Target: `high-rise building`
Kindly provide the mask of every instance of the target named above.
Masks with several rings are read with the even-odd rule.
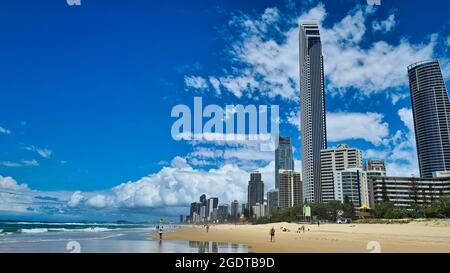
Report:
[[[237,220],[238,216],[238,202],[239,201],[235,200],[231,203],[231,216],[233,220]]]
[[[218,203],[218,198],[216,197],[212,197],[208,199],[207,206],[207,219],[211,221],[217,220],[213,218],[214,209],[217,209]]]
[[[408,68],[409,79],[416,140],[419,164],[421,177],[427,178],[431,178],[433,172],[440,171],[450,171],[450,104],[446,87],[438,60],[431,60],[412,64]]]
[[[192,221],[194,218],[194,213],[197,213],[197,202],[194,202],[190,204],[190,220]]]
[[[272,215],[272,212],[276,210],[278,208],[279,190],[280,189],[273,189],[267,192],[267,201],[268,205],[267,210],[268,208],[268,215]]]
[[[278,206],[281,208],[289,208],[302,203],[302,184],[301,177],[300,173],[290,170],[280,170],[279,172],[280,180],[278,202]]]
[[[206,220],[207,220],[206,215],[207,214],[206,211],[206,207],[205,205],[201,205],[200,210],[200,221],[203,222]]]
[[[364,165],[364,171],[366,172],[367,180],[368,181],[370,181],[378,177],[385,177],[387,174],[384,160],[367,160]],[[372,188],[369,183],[369,196],[373,196],[372,189]],[[370,207],[374,206],[374,202],[370,202]]]
[[[364,171],[369,172],[379,172],[380,174],[380,176],[386,176],[386,170],[385,161],[383,160],[367,160],[364,165]]]
[[[300,79],[301,127],[301,138],[303,189],[303,198],[310,202],[321,202],[320,151],[327,148],[325,105],[324,68],[321,42],[319,26],[317,22],[313,21],[301,21],[299,38],[300,46]]]
[[[294,163],[293,156],[291,139],[290,137],[286,137],[280,136],[279,138],[278,145],[275,151],[275,188],[278,189],[279,183],[279,181],[278,170],[282,169],[287,170],[294,170]]]
[[[322,202],[328,202],[335,199],[334,188],[334,172],[344,170],[350,168],[362,168],[362,154],[361,150],[354,148],[349,148],[346,144],[342,144],[332,149],[325,149],[321,151],[321,183],[322,193],[321,191]]]
[[[397,207],[408,208],[416,202],[418,204],[428,204],[442,197],[450,197],[450,178],[448,175],[440,176],[439,173],[434,173],[434,178],[402,177],[375,177],[369,180],[369,185],[371,194],[370,197],[371,205],[373,206],[384,201],[392,202]]]
[[[227,219],[228,215],[228,205],[226,204],[221,204],[219,205],[218,206],[218,220],[222,221],[226,219]]]
[[[334,172],[334,192],[335,196],[334,199],[343,202],[347,199],[348,201],[353,203],[356,207],[360,207],[364,205],[370,207],[369,186],[368,187],[367,177],[366,173],[360,168],[353,168]]]
[[[264,199],[264,183],[262,180],[261,173],[257,172],[254,172],[250,174],[250,180],[248,184],[248,206],[251,207],[255,205],[258,203],[262,204]]]
[[[258,219],[267,215],[267,203],[265,200],[262,204],[258,203],[256,205],[252,206],[253,218]]]
[[[184,215],[180,215],[179,222],[179,223],[183,223],[184,221]]]
[[[201,204],[205,206],[207,205],[207,201],[206,194],[202,194],[199,199],[200,203],[203,203]]]

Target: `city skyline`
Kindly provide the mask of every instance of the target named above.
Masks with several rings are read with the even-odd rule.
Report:
[[[316,20],[319,24],[323,49],[327,126],[327,146],[332,147],[345,143],[362,151],[364,159],[385,159],[389,175],[404,176],[419,175],[415,144],[412,108],[409,95],[407,67],[415,62],[437,58],[441,63],[444,80],[448,82],[450,73],[449,58],[450,34],[442,7],[408,3],[384,3],[376,8],[352,1],[338,4],[313,1],[292,4],[261,2],[251,4],[229,3],[218,6],[195,3],[187,7],[180,2],[171,7],[158,7],[149,2],[138,10],[130,4],[111,4],[104,22],[117,31],[111,34],[95,24],[105,7],[92,3],[75,10],[45,2],[30,4],[29,9],[34,15],[23,21],[15,19],[17,3],[6,3],[0,17],[13,27],[4,34],[11,39],[0,47],[4,64],[0,67],[4,78],[0,84],[5,103],[0,110],[0,183],[0,218],[45,219],[145,219],[166,216],[178,218],[201,193],[207,192],[223,201],[246,201],[248,176],[256,169],[262,174],[267,191],[275,187],[275,157],[273,152],[260,151],[258,146],[251,143],[212,143],[173,141],[170,136],[170,109],[175,104],[191,102],[194,96],[202,96],[205,104],[280,104],[281,134],[291,138],[295,169],[300,172],[302,154],[299,136],[299,73],[298,23],[302,20]],[[429,12],[435,15],[425,28],[410,15],[416,12]],[[163,19],[175,13],[180,16],[171,26]],[[50,7],[60,11],[51,16],[46,16]],[[33,32],[27,30],[31,24],[40,29]],[[174,33],[183,28],[182,35],[159,35]],[[24,44],[37,45],[25,50]],[[22,75],[27,81],[18,80],[17,75]],[[18,50],[14,56],[4,53]],[[23,33],[23,40],[13,33]],[[71,26],[63,30],[56,25]],[[162,16],[151,16],[150,10]],[[71,47],[76,42],[78,49]]]

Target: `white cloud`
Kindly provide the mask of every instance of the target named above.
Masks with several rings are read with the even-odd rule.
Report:
[[[177,168],[184,168],[188,167],[188,165],[186,159],[182,157],[176,156],[171,162],[171,166]]]
[[[4,189],[21,190],[29,190],[28,185],[24,184],[20,184],[11,177],[4,177],[0,175],[0,188]]]
[[[209,80],[210,83],[214,89],[217,94],[220,95],[221,93],[220,86],[220,82],[217,78],[213,77],[210,77]]]
[[[419,176],[419,171],[416,146],[412,110],[408,108],[402,108],[398,110],[398,115],[400,119],[405,127],[405,129],[396,131],[396,133],[392,135],[387,139],[389,141],[384,141],[383,146],[376,149],[369,149],[364,152],[364,157],[367,159],[382,159],[386,161],[387,174],[391,176]]]
[[[208,85],[206,79],[196,76],[186,76],[184,77],[185,85],[188,87],[201,90],[204,90],[208,88]]]
[[[45,158],[50,158],[53,152],[52,150],[44,148],[40,148],[32,145],[30,146],[25,147],[25,150],[36,152],[38,154],[42,157]]]
[[[361,139],[376,145],[380,145],[389,134],[389,127],[388,123],[383,121],[383,115],[379,113],[363,113],[341,112],[327,113],[327,125],[328,141],[335,142],[354,139]]]
[[[20,162],[24,165],[22,166],[31,166],[29,167],[35,166],[39,166],[39,162],[37,160],[33,159],[31,160],[23,160]]]
[[[391,14],[386,20],[380,22],[380,21],[375,20],[372,24],[372,29],[375,31],[379,31],[384,33],[389,32],[399,23],[395,20],[395,14]]]
[[[86,205],[91,207],[99,209],[104,208],[107,206],[111,206],[114,204],[114,200],[110,196],[106,196],[102,194],[98,194],[91,197],[86,201]]]
[[[76,191],[71,195],[70,199],[67,204],[68,206],[72,208],[78,206],[85,198],[81,193],[80,191]]]
[[[294,126],[300,131],[301,129],[301,124],[300,111],[291,111],[287,116],[286,122]]]
[[[11,131],[5,128],[0,126],[0,133],[3,134],[11,134]]]
[[[28,167],[32,167],[39,166],[39,162],[37,160],[33,159],[31,160],[21,160],[20,163],[18,162],[4,161],[0,162],[0,165],[11,168]]]
[[[22,164],[16,162],[6,161],[2,161],[1,163],[0,161],[0,165],[7,167],[14,168],[18,167],[22,167]]]
[[[323,4],[320,4],[296,18],[290,18],[279,13],[278,9],[268,9],[261,15],[256,17],[244,14],[240,16],[236,16],[229,22],[229,27],[240,33],[227,52],[230,56],[231,68],[226,70],[225,74],[220,76],[214,76],[220,83],[222,89],[233,94],[238,98],[244,95],[256,97],[260,95],[272,98],[279,96],[286,99],[298,101],[299,74],[298,70],[298,34],[299,30],[297,24],[291,28],[281,27],[306,19],[315,19],[321,24],[325,20],[327,13]],[[431,35],[429,40],[422,44],[411,44],[407,39],[402,39],[395,45],[382,40],[362,46],[363,38],[367,31],[366,18],[374,13],[376,9],[368,9],[355,8],[346,16],[331,27],[321,27],[321,33],[325,66],[325,72],[328,84],[327,90],[333,94],[344,94],[348,88],[353,88],[363,97],[367,97],[384,92],[394,103],[407,96],[401,88],[407,87],[408,80],[405,68],[413,62],[431,58],[437,41],[437,35]],[[380,27],[391,30],[395,21],[395,15],[391,15],[387,20],[380,23]],[[214,82],[217,89],[218,83]],[[282,37],[278,39],[272,37]]]

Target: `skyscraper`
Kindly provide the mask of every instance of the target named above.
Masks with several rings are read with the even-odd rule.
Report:
[[[227,219],[228,215],[228,205],[226,204],[221,204],[219,205],[218,206],[218,219],[222,221],[226,219]]]
[[[261,173],[257,172],[254,172],[250,174],[250,180],[248,184],[248,206],[250,207],[254,206],[258,203],[263,205],[264,197],[264,184],[261,177]]]
[[[279,173],[280,179],[279,198],[278,203],[280,208],[289,208],[302,203],[302,186],[301,177],[300,173],[289,170],[280,170]]]
[[[321,190],[322,202],[327,202],[335,200],[334,185],[334,171],[341,171],[350,168],[362,168],[362,154],[361,150],[355,148],[351,148],[344,144],[339,144],[336,148],[330,149],[325,149],[321,151]]]
[[[324,69],[320,33],[318,23],[313,21],[301,21],[299,38],[300,42],[300,88],[301,94],[300,99],[301,107],[301,138],[303,189],[303,198],[310,202],[321,202],[320,151],[327,148],[326,128],[325,105]]]
[[[279,190],[277,189],[273,189],[267,192],[268,214],[271,215],[273,211],[274,211],[278,208]]]
[[[217,209],[218,203],[218,198],[216,197],[212,197],[208,199],[207,206],[207,219],[211,221],[212,220],[216,220],[213,216],[215,208],[216,209]]]
[[[408,70],[410,87],[416,139],[419,164],[421,177],[427,178],[431,178],[434,171],[450,171],[450,115],[450,104],[447,91],[438,60],[430,60],[409,65]]]
[[[275,152],[275,188],[278,189],[279,185],[279,181],[278,170],[282,169],[287,170],[294,170],[294,163],[293,156],[291,139],[290,137],[286,137],[280,136],[279,138],[278,145]]]
[[[238,202],[239,201],[235,200],[231,203],[231,216],[234,221],[237,220],[238,214]]]

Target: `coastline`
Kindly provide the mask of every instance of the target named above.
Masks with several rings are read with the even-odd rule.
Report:
[[[293,223],[278,223],[258,225],[241,225],[223,224],[211,225],[208,233],[202,226],[183,226],[179,229],[164,234],[163,240],[179,240],[232,243],[245,245],[249,246],[249,252],[262,253],[370,253],[372,248],[368,246],[369,242],[374,241],[379,243],[381,252],[388,253],[450,253],[450,220],[430,220],[428,221],[413,221],[409,223],[401,224],[322,224],[318,227],[317,225],[305,225],[306,232],[296,233],[301,225]],[[269,231],[273,225],[276,231],[275,242],[270,242]],[[280,228],[285,228],[291,231],[283,232]]]

